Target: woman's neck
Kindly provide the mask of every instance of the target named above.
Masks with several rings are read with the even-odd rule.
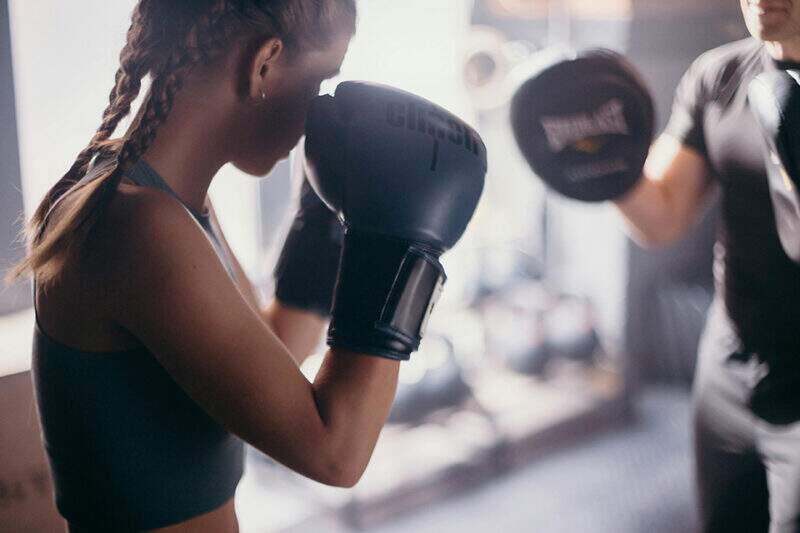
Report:
[[[224,123],[225,114],[204,103],[203,100],[191,95],[178,95],[169,116],[161,126],[153,142],[143,155],[143,159],[157,172],[187,206],[196,212],[203,212],[209,187],[215,175],[227,161],[227,153],[224,141],[228,137]]]

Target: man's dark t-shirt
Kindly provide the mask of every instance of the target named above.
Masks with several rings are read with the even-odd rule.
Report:
[[[741,351],[756,353],[764,359],[777,363],[800,362],[800,267],[791,261],[782,249],[776,229],[762,152],[762,140],[747,102],[747,86],[754,76],[768,69],[799,67],[773,61],[760,41],[751,38],[725,45],[705,53],[694,62],[679,84],[671,117],[665,132],[698,152],[707,162],[712,179],[716,181],[721,191],[721,207],[714,267],[717,293],[723,297],[727,313],[741,342]]]

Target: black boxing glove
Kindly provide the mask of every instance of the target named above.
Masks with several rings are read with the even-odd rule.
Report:
[[[781,243],[786,254],[796,263],[800,263],[800,194],[797,189],[800,182],[800,137],[797,130],[800,126],[800,72],[778,70],[761,73],[748,85],[748,101],[765,142],[763,146],[765,163],[776,225]]]
[[[333,291],[338,270],[343,238],[343,227],[336,216],[319,198],[306,180],[302,163],[297,167],[300,171],[301,186],[298,209],[282,249],[274,271],[275,289],[275,296],[283,305],[311,312],[323,317],[329,317],[332,305]],[[299,152],[302,157],[302,148]]]
[[[472,216],[482,192],[487,165],[486,150],[478,134],[452,114],[417,96],[385,86],[356,82],[340,83],[334,96],[319,96],[312,104],[306,123],[306,159],[309,182],[326,204],[336,212],[345,225],[345,237],[328,336],[328,345],[398,360],[405,360],[418,348],[428,316],[446,278],[438,258],[460,238]]]
[[[634,67],[621,55],[607,49],[589,49],[575,54],[546,51],[534,62],[528,78],[515,92],[511,107],[511,123],[516,142],[533,171],[554,190],[568,197],[582,201],[593,202],[619,198],[639,181],[654,132],[655,113],[651,95]]]

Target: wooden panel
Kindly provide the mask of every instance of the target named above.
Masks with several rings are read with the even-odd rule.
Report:
[[[0,378],[0,464],[0,531],[20,533],[44,533],[64,531],[63,521],[55,509],[52,492],[52,484],[41,441],[40,432],[34,401],[30,372],[24,372]]]

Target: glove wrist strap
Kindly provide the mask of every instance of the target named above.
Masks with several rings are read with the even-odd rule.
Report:
[[[404,241],[367,233],[348,230],[346,234],[339,281],[335,296],[333,316],[328,335],[328,345],[398,360],[405,360],[418,348],[431,312],[441,292],[446,276],[435,251]]]

